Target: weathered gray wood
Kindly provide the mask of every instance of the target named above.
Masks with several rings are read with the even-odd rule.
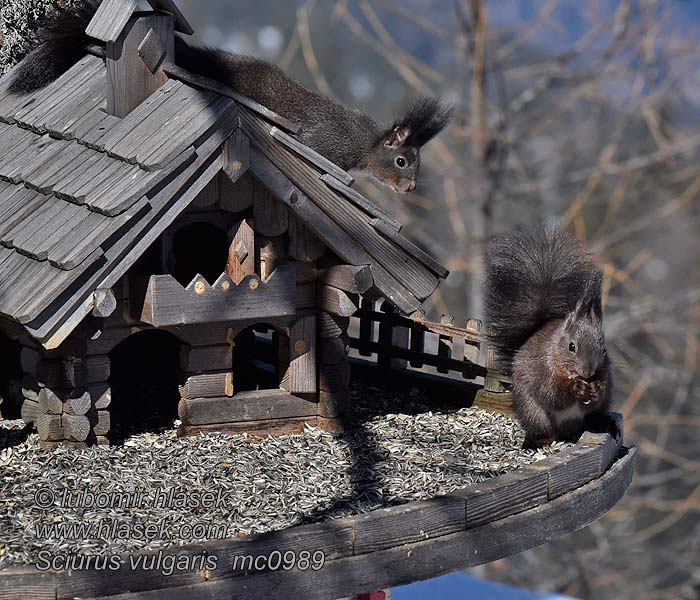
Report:
[[[317,411],[318,415],[324,418],[332,419],[341,415],[346,408],[350,400],[349,389],[344,389],[346,390],[330,392],[323,390],[319,390],[318,394]]]
[[[94,415],[92,423],[92,433],[96,436],[103,436],[110,432],[111,426],[111,416],[109,410],[98,410]]]
[[[234,395],[233,373],[229,370],[213,373],[208,373],[190,376],[187,380],[184,386],[180,387],[181,398],[185,399],[230,397]]]
[[[232,226],[229,232],[229,239],[230,245],[227,264],[226,265],[226,273],[231,280],[237,285],[246,277],[255,273],[255,236],[253,228],[253,222],[248,219],[237,223]]]
[[[110,375],[110,361],[108,356],[93,356],[80,360],[42,360],[39,364],[37,370],[37,380],[51,389],[72,389],[85,387],[89,384],[106,382]]]
[[[219,177],[215,177],[198,195],[193,201],[189,208],[197,207],[195,208],[207,208],[215,205],[219,202],[220,194]]]
[[[398,547],[402,545],[420,542],[465,530],[467,525],[464,499],[455,495],[449,495],[435,498],[428,502],[413,502],[403,505],[379,509],[357,517],[353,522],[355,535],[354,554],[358,555]]]
[[[245,434],[262,437],[290,435],[302,435],[306,433],[308,427],[313,427],[330,432],[339,433],[343,431],[342,422],[336,418],[325,418],[314,414],[309,416],[230,422],[206,425],[180,425],[177,430],[178,437],[194,435],[206,435],[213,432],[227,433],[232,435]],[[309,401],[310,405],[316,409],[317,403]]]
[[[549,494],[550,499],[556,498],[581,486],[584,482],[589,481],[599,474],[603,460],[603,446],[590,446],[577,446],[567,451],[563,451],[561,457],[555,456],[550,458],[556,458],[560,460],[545,463],[541,465],[532,465],[533,470],[546,470],[548,476]]]
[[[444,279],[449,275],[449,271],[428,254],[399,233],[385,221],[381,219],[375,219],[371,221],[372,226],[379,231],[386,237],[394,242],[409,254],[419,261],[439,277]]]
[[[289,224],[288,211],[285,205],[273,196],[267,188],[258,180],[254,180],[253,197],[253,206],[255,230],[261,234],[268,237],[273,237],[281,235],[286,232]]]
[[[93,406],[92,397],[88,391],[78,392],[70,394],[63,403],[63,413],[78,416],[85,415],[90,411]]]
[[[202,278],[197,277],[185,289],[171,276],[167,275],[151,277],[144,304],[141,320],[157,327],[173,326],[203,322],[219,322],[236,320],[286,316],[295,314],[295,272],[291,265],[281,265],[264,282],[256,275],[247,276],[238,286],[227,276],[223,274],[212,287]]]
[[[336,338],[347,332],[350,322],[350,317],[341,317],[327,313],[323,311],[319,313],[317,320],[318,334],[320,339],[329,339]]]
[[[99,318],[105,318],[110,316],[117,308],[117,301],[112,290],[110,289],[99,289],[94,292],[94,307],[92,311],[92,315]]]
[[[344,317],[350,317],[358,310],[358,306],[350,295],[341,289],[328,285],[320,285],[318,291],[318,298],[319,308],[333,315]]]
[[[138,6],[138,0],[103,0],[88,26],[86,30],[87,35],[105,42],[114,42],[117,40],[125,26]]]
[[[433,293],[438,284],[438,278],[423,265],[371,227],[361,211],[341,197],[319,180],[317,171],[284,148],[274,142],[266,132],[268,126],[249,111],[242,109],[241,114],[242,125],[256,147],[272,161],[318,206],[339,225],[364,249],[376,260],[373,266],[385,269],[374,275],[377,286],[387,298],[394,298],[398,292],[392,288],[403,288],[419,299],[425,299]],[[322,241],[330,245],[324,236],[320,236]],[[347,264],[357,264],[349,260]],[[370,264],[366,261],[359,264]]]
[[[313,262],[303,262],[295,261],[293,264],[296,270],[297,284],[315,282],[317,278],[318,272],[315,261]]]
[[[418,355],[424,353],[425,347],[425,331],[416,323],[411,326],[410,331],[410,351]],[[418,357],[410,361],[411,366],[415,368],[421,368],[424,364]],[[414,314],[414,318],[418,321],[423,321],[425,317],[424,311],[418,311]]]
[[[87,355],[103,355],[108,354],[121,342],[130,336],[132,332],[132,328],[127,325],[114,328],[100,330],[92,337],[87,341]]]
[[[25,424],[32,425],[30,424],[35,424],[37,420],[40,413],[39,404],[38,402],[27,398],[25,398],[22,404],[21,409],[21,417]]]
[[[354,189],[349,187],[330,174],[321,175],[321,180],[329,187],[338,192],[353,203],[356,206],[372,217],[382,220],[389,227],[398,232],[402,229],[402,225],[389,214],[378,207],[368,199]]]
[[[0,583],[0,600],[17,600],[17,591],[21,589],[23,598],[35,600],[56,600],[57,577],[56,573],[46,572],[41,572],[32,565],[31,566],[13,567],[4,571]]]
[[[98,410],[102,410],[106,409],[110,406],[112,397],[111,394],[111,387],[107,384],[96,384],[87,387],[94,408]]]
[[[216,398],[189,399],[181,400],[178,408],[180,418],[186,425],[201,425],[218,424],[269,419],[283,419],[316,415],[316,404],[295,396],[283,390],[258,390],[249,392],[241,392],[232,397]]]
[[[174,220],[203,188],[221,170],[220,150],[221,138],[214,134],[201,144],[192,163],[184,165],[181,171],[174,173],[165,186],[159,189],[148,200],[148,211],[139,214],[141,219],[133,223],[126,233],[104,252],[104,261],[97,265],[93,262],[84,261],[84,269],[90,266],[98,267],[79,280],[70,279],[75,283],[71,288],[61,288],[64,293],[61,303],[39,324],[29,327],[30,332],[48,349],[57,347],[84,318],[91,311],[91,295],[95,288],[113,286],[155,240]],[[42,306],[33,297],[21,309],[31,314]],[[40,296],[40,302],[45,302],[45,296]],[[26,324],[32,319],[27,316]]]
[[[281,236],[269,238],[265,238],[258,236],[257,241],[259,245],[260,275],[264,281],[281,265],[286,264],[288,257],[285,251],[285,239]],[[296,276],[296,268],[291,267],[295,269]]]
[[[374,335],[374,322],[369,313],[374,311],[375,301],[371,299],[362,297],[361,302],[361,313],[359,316],[360,320],[359,337],[357,347],[359,354],[363,356],[370,356],[372,352],[368,345],[372,343]]]
[[[71,441],[84,442],[88,437],[92,429],[88,417],[83,415],[72,415],[64,414],[61,418],[66,439]]]
[[[348,186],[354,183],[353,177],[345,171],[326,158],[280,129],[276,127],[272,127],[269,134],[275,139],[287,147],[306,160],[312,163],[322,171],[332,175],[339,181]]]
[[[296,288],[296,306],[298,310],[309,310],[314,308],[317,302],[316,297],[316,291],[317,287],[315,281],[302,284],[298,284]]]
[[[227,139],[223,146],[223,170],[224,174],[233,185],[248,170],[250,162],[250,155],[249,140],[242,130],[238,129]]]
[[[220,192],[219,207],[224,210],[235,213],[244,211],[252,206],[253,202],[253,179],[249,172],[244,173],[234,184],[228,176],[223,171],[219,176],[219,188]]]
[[[319,386],[320,390],[330,392],[339,392],[347,390],[351,379],[351,369],[349,361],[345,359],[333,365],[329,364],[321,364],[319,371]]]
[[[291,329],[290,336],[290,364],[280,384],[280,388],[295,394],[312,394],[317,391],[316,342],[316,316],[308,316],[301,318],[295,322]]]
[[[319,351],[320,363],[323,365],[333,365],[345,361],[347,358],[349,347],[349,338],[344,335],[340,337],[320,340]]]
[[[39,410],[43,414],[61,415],[63,412],[63,402],[60,396],[52,390],[48,388],[42,388],[38,395]]]
[[[266,597],[283,589],[288,596],[315,600],[354,595],[373,589],[391,587],[433,577],[509,556],[572,532],[600,518],[622,498],[631,481],[636,452],[633,448],[604,476],[563,497],[507,518],[472,529],[460,531],[362,554],[327,560],[321,570],[248,573],[245,579],[224,577],[225,568],[214,571],[216,578],[210,581],[151,592],[138,592],[117,596],[114,600],[188,600],[194,596],[225,597],[234,600],[253,597]],[[333,521],[327,524],[340,528],[346,524],[351,525],[356,518]],[[243,541],[239,552],[252,554],[251,545]],[[358,532],[352,527],[353,539]]]
[[[148,0],[149,3],[153,8],[155,10],[170,16],[175,20],[175,30],[186,35],[191,35],[195,32],[184,15],[180,10],[174,0]]]
[[[138,54],[152,74],[156,73],[162,63],[166,58],[166,50],[153,29],[150,29],[141,42],[137,49]]]
[[[452,337],[446,334],[440,334],[438,342],[438,356],[448,359],[452,358]],[[454,316],[450,315],[441,315],[440,324],[448,329],[454,325]],[[438,366],[437,369],[439,373],[448,373],[449,369],[444,366]]]
[[[209,90],[233,99],[240,104],[262,116],[267,120],[292,133],[296,134],[300,132],[299,126],[291,121],[277,114],[258,103],[235,92],[229,87],[222,83],[208,78],[191,73],[180,67],[170,62],[165,62],[162,67],[165,72],[171,77],[202,89]]]
[[[56,441],[64,439],[64,430],[61,422],[62,418],[60,415],[45,414],[41,413],[38,416],[35,422],[39,436],[42,441]]]
[[[548,498],[548,478],[546,473],[523,469],[507,473],[470,487],[456,494],[466,499],[466,519],[468,528],[474,528],[523,511],[546,502]]]
[[[478,363],[480,358],[481,343],[473,343],[465,339],[464,352],[464,358],[467,363]],[[474,319],[469,319],[467,323],[466,330],[476,336],[481,336],[481,321]],[[466,370],[464,376],[467,376]]]
[[[264,155],[255,148],[251,148],[251,170],[259,180],[264,181],[269,190],[288,207],[289,211],[293,214],[339,257],[348,264],[367,264],[371,263],[371,257],[344,231],[300,190]]]
[[[173,21],[168,17],[154,14],[146,16],[127,17],[127,23],[122,23],[125,13],[122,8],[117,15],[111,15],[112,20],[107,30],[101,31],[97,26],[103,23],[107,24],[108,20],[96,14],[92,21],[95,25],[93,32],[98,34],[93,36],[108,42],[106,47],[107,85],[107,113],[121,118],[126,116],[168,80],[164,72],[151,73],[138,55],[138,48],[145,36],[152,30],[155,37],[165,50],[167,60],[172,60],[174,56],[174,42]],[[129,4],[133,5],[133,0],[129,0]],[[91,28],[87,27],[90,35]],[[108,4],[113,0],[106,0]]]
[[[230,344],[224,344],[217,346],[193,347],[184,346],[181,348],[180,363],[183,371],[194,373],[216,370],[230,369],[233,361],[233,346]]]
[[[394,358],[392,355],[394,348],[404,349],[408,349],[409,345],[409,329],[398,325],[395,325],[388,321],[384,321],[379,323],[378,340],[379,345],[385,348],[384,352],[379,352],[377,362],[379,368],[400,370],[407,368],[408,360],[401,358]],[[381,311],[389,315],[395,314],[396,310],[390,302],[384,301],[381,307]]]
[[[338,288],[347,292],[363,294],[373,287],[373,278],[369,266],[338,265],[320,271],[319,275],[319,279],[328,285]]]
[[[297,260],[306,263],[314,261],[321,257],[325,253],[326,247],[299,219],[292,214],[289,214],[289,225],[288,229],[290,242],[289,243],[289,254]]]

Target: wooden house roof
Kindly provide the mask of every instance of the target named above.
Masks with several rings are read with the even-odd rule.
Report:
[[[298,193],[282,199],[294,215],[347,264],[370,265],[376,290],[406,314],[418,309],[448,271],[399,233],[401,224],[350,187],[352,177],[293,138],[296,126],[217,82],[196,76],[168,63],[163,68],[171,79],[122,120],[105,113],[106,73],[102,58],[90,54],[48,87],[26,95],[13,95],[6,92],[11,73],[0,79],[0,253],[0,316],[18,323],[48,347],[55,347],[92,309],[94,291],[111,287],[225,165],[220,146],[240,126],[250,140],[252,170],[257,176],[256,161],[269,161]]]

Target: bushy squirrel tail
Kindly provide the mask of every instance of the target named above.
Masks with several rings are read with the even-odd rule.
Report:
[[[71,6],[62,7],[44,19],[37,23],[37,29],[33,37],[33,48],[14,72],[8,90],[15,94],[28,93],[44,87],[65,73],[86,54],[85,46],[96,41],[86,35],[85,31],[100,4],[100,0],[81,0]]]
[[[516,232],[492,241],[486,252],[486,278],[484,288],[484,300],[485,314],[489,329],[489,338],[501,367],[509,375],[515,353],[536,331],[549,321],[565,318],[589,292],[597,269],[591,258],[577,239],[562,230],[539,228],[533,230]]]

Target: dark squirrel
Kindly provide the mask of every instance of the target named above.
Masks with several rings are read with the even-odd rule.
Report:
[[[601,295],[602,274],[577,239],[558,229],[520,232],[494,240],[486,251],[485,313],[489,326],[489,340],[493,347],[501,370],[512,377],[515,414],[525,431],[525,448],[541,447],[555,441],[576,441],[586,427],[599,428],[608,423],[605,413],[611,404],[613,382],[611,361],[608,357],[603,331]]]
[[[175,36],[175,63],[191,72],[224,83],[237,92],[250,98],[299,125],[302,130],[298,137],[301,141],[345,170],[355,169],[367,172],[396,191],[409,192],[415,189],[420,167],[420,148],[447,126],[453,111],[436,98],[421,98],[403,116],[390,125],[382,125],[363,112],[349,108],[332,99],[309,90],[292,79],[278,67],[254,57],[236,54],[217,49],[191,46],[180,35]],[[64,7],[39,25],[33,49],[15,72],[9,89],[16,93],[26,93],[46,86],[69,69],[86,54],[85,47],[99,42],[85,35],[85,30],[100,4],[100,0],[83,0],[70,7]]]

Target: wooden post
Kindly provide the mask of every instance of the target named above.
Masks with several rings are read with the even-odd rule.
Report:
[[[425,348],[425,331],[418,323],[425,321],[425,312],[421,309],[412,315],[412,317],[417,323],[411,327],[410,334],[410,348],[412,352],[423,353]],[[417,359],[412,359],[410,363],[413,368],[420,368],[423,366],[423,362],[416,358]]]
[[[307,316],[299,319],[292,327],[290,333],[290,362],[289,367],[280,384],[280,388],[295,394],[313,394],[317,392],[316,341],[316,316]]]
[[[116,41],[107,43],[105,51],[107,78],[107,113],[121,118],[127,115],[167,81],[167,76],[159,67],[154,74],[138,53],[141,46],[143,55],[145,46],[152,48],[161,47],[165,55],[164,61],[174,62],[174,23],[172,17],[154,13],[143,16],[135,16],[131,18]],[[142,46],[145,39],[147,44]]]
[[[360,318],[359,347],[358,351],[361,356],[371,356],[372,351],[367,348],[366,344],[373,341],[374,325],[371,315],[363,314]],[[363,313],[374,312],[375,301],[367,298],[362,298],[361,305],[361,309]]]
[[[479,362],[481,346],[481,343],[473,344],[465,340],[464,353],[464,358],[465,362],[476,364]],[[466,327],[467,331],[476,335],[481,335],[481,321],[474,319],[469,319]],[[464,378],[469,378],[468,370],[465,368],[463,375]]]
[[[407,349],[409,345],[409,329],[405,327],[396,325],[388,320],[379,323],[379,343],[387,349],[379,354],[377,363],[380,368],[401,370],[406,368],[408,363],[405,359],[391,357],[391,349],[395,347]],[[387,301],[383,301],[381,311],[389,317],[397,314],[396,308]]]
[[[447,358],[451,358],[452,354],[452,338],[449,336],[441,334],[439,337],[438,348],[438,356]],[[440,324],[446,326],[454,326],[454,317],[451,315],[443,315],[440,320]],[[444,374],[448,373],[450,369],[443,367],[437,367],[437,371]]]

